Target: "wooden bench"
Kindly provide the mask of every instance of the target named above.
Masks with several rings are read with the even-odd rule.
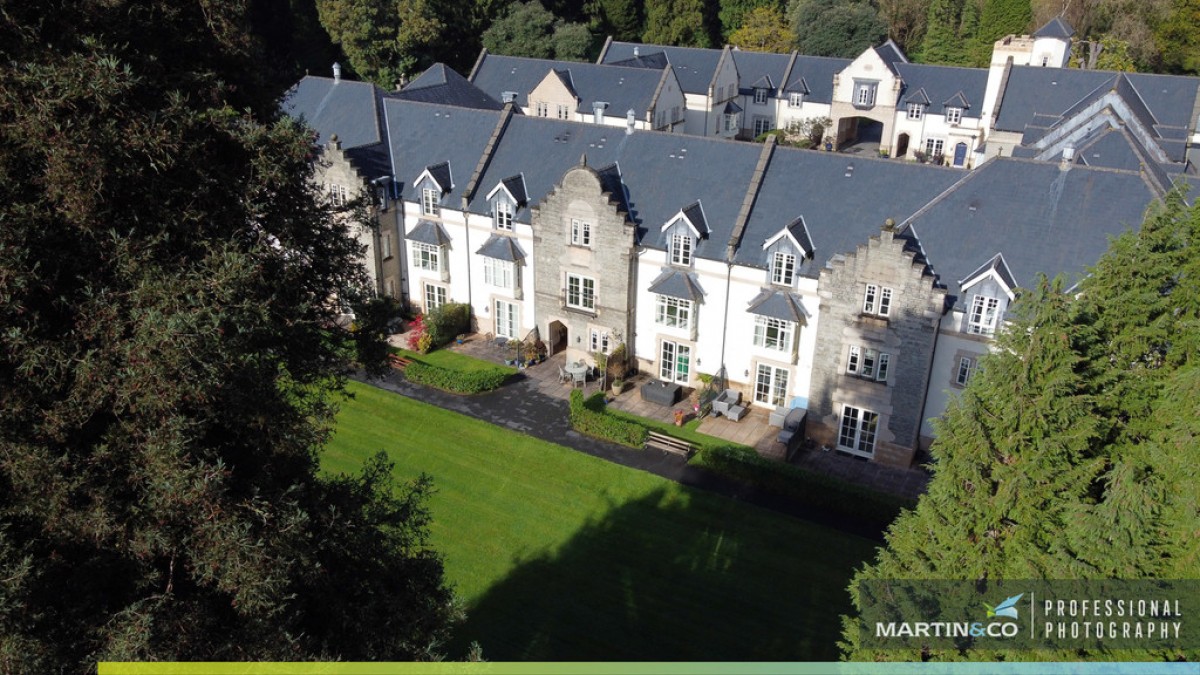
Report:
[[[645,444],[645,448],[652,448],[680,455],[688,459],[694,453],[695,447],[692,443],[667,435],[649,430]]]
[[[412,359],[396,354],[389,354],[388,359],[389,364],[393,369],[402,370],[412,363]]]

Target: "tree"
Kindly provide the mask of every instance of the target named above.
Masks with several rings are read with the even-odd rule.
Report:
[[[530,0],[510,7],[508,13],[484,32],[482,38],[483,46],[493,53],[506,55],[565,60],[583,60],[592,42],[592,35],[583,24],[570,24],[556,17],[536,0]]]
[[[958,30],[963,4],[958,0],[933,0],[928,9],[926,32],[921,46],[920,59],[923,63],[946,65],[959,65],[966,61],[966,52]]]
[[[424,479],[395,491],[387,464],[376,459],[357,477],[318,474],[318,451],[329,433],[336,395],[355,337],[335,326],[335,294],[351,300],[366,293],[360,246],[312,186],[312,134],[277,112],[274,92],[262,85],[239,3],[122,3],[81,1],[54,13],[28,3],[8,6],[0,16],[0,198],[0,483],[0,672],[79,672],[104,659],[234,660],[427,659],[446,636],[455,609],[437,556],[424,545],[430,484]]]
[[[1070,65],[1078,68],[1133,72],[1137,69],[1129,52],[1129,45],[1126,41],[1117,39],[1109,35],[1102,35],[1098,40],[1073,40],[1073,44]]]
[[[888,37],[896,42],[906,53],[915,54],[919,52],[926,28],[926,22],[931,0],[879,0],[879,17],[888,26]]]
[[[1161,56],[1163,66],[1171,72],[1195,74],[1200,73],[1200,25],[1200,0],[1173,0],[1170,12],[1155,30],[1155,40]]]
[[[718,17],[722,36],[727,42],[731,35],[745,25],[750,14],[760,8],[772,9],[782,14],[781,3],[776,0],[721,0],[719,4]]]
[[[705,6],[703,0],[646,0],[645,5],[646,24],[642,40],[647,43],[708,48],[711,44],[704,12]]]
[[[759,7],[748,13],[744,25],[729,36],[729,43],[740,48],[763,52],[788,53],[793,49],[792,35],[781,12],[773,7]]]
[[[979,18],[979,27],[975,39],[975,45],[972,65],[980,67],[988,66],[995,41],[1007,35],[1028,33],[1032,18],[1032,9],[1030,0],[984,0]]]
[[[789,13],[799,53],[810,55],[852,58],[858,55],[865,49],[882,42],[888,29],[879,18],[874,7],[865,0],[793,0]]]
[[[611,35],[615,40],[628,41],[635,41],[640,39],[644,30],[642,19],[642,0],[593,0],[591,13],[593,20],[598,27],[598,34],[603,35]]]

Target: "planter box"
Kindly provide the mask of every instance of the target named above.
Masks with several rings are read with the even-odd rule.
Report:
[[[682,389],[681,385],[671,383],[655,382],[651,382],[642,386],[640,390],[642,399],[651,402],[667,406],[673,405],[679,401]]]

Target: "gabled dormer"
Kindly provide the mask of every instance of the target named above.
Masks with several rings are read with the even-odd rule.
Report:
[[[943,106],[944,114],[947,124],[956,125],[960,123],[965,112],[971,106],[963,92],[959,91],[953,96],[943,102]]]
[[[570,70],[556,68],[549,71],[534,89],[529,93],[530,104],[536,116],[557,118],[567,120],[574,119],[575,112],[580,103],[581,99],[576,90]]]
[[[1003,320],[1004,315],[1009,305],[1015,298],[1016,282],[1001,253],[997,253],[994,257],[963,279],[959,281],[961,304],[965,310],[961,327],[963,333],[986,336],[994,335]]]
[[[924,88],[920,88],[906,97],[904,101],[906,108],[906,119],[916,121],[923,119],[926,111],[932,102]]]
[[[413,183],[417,192],[422,216],[435,217],[440,216],[440,208],[445,198],[453,188],[453,180],[451,168],[448,162],[443,162],[438,164],[427,166]]]
[[[511,232],[513,230],[516,214],[527,205],[527,193],[523,174],[516,174],[500,181],[486,196],[494,230]]]
[[[800,263],[813,254],[813,244],[802,215],[763,242],[762,248],[764,252],[764,261],[767,267],[767,282],[773,285],[794,288],[798,276]]]
[[[661,227],[662,239],[667,250],[667,259],[670,264],[680,266],[691,266],[700,240],[706,238],[710,232],[701,202],[697,201],[682,209]]]
[[[764,75],[751,85],[751,94],[754,105],[766,105],[770,98],[774,97],[775,86],[769,75]]]

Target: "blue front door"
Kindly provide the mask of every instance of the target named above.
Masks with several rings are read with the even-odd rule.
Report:
[[[964,166],[967,152],[967,145],[961,142],[956,145],[955,150],[953,164],[956,167],[960,167]]]

